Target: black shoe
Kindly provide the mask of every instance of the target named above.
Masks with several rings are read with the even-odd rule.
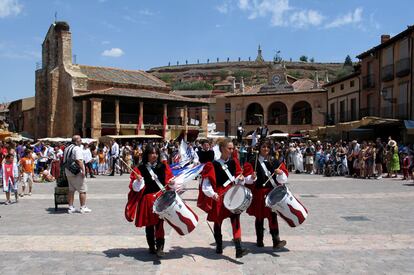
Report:
[[[91,175],[90,178],[97,178],[93,175]]]
[[[243,256],[248,254],[250,250],[242,248],[241,243],[241,239],[236,239],[234,240],[236,251],[236,258],[242,258]]]
[[[284,240],[280,240],[279,234],[274,232],[270,235],[272,235],[273,245],[273,249],[278,250],[276,249],[280,249],[286,246],[287,242]]]
[[[222,235],[220,234],[214,234],[214,236],[216,243],[216,253],[218,254],[222,254],[223,252],[222,239]]]
[[[154,235],[148,234],[146,234],[146,237],[149,248],[149,253],[152,254],[156,254],[155,242]]]
[[[263,240],[264,236],[264,232],[263,221],[256,221],[255,225],[256,235],[257,239],[256,244],[257,247],[264,247],[264,243]]]
[[[165,254],[163,250],[164,250],[165,239],[157,239],[156,242],[156,255],[160,258],[164,256]]]

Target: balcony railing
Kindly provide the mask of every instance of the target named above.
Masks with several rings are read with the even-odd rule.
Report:
[[[381,77],[382,81],[390,81],[394,79],[394,65],[392,64],[384,66],[381,69]]]
[[[411,70],[410,65],[410,58],[402,58],[396,62],[396,76],[399,77],[403,77],[409,75]]]
[[[363,77],[363,88],[366,89],[374,88],[375,86],[375,75],[373,74],[369,74]]]

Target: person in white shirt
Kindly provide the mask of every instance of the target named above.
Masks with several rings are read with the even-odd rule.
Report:
[[[116,162],[117,162],[119,157],[120,151],[118,143],[114,140],[112,140],[110,144],[111,144],[110,154],[112,165],[112,170],[110,175],[108,176],[114,176],[116,167]],[[122,176],[122,169],[120,169],[120,173]]]
[[[72,137],[72,144],[65,148],[64,155],[64,160],[63,160],[65,164],[71,161],[75,161],[81,170],[78,174],[74,174],[65,167],[65,173],[68,181],[69,189],[68,198],[68,202],[69,206],[68,213],[71,214],[76,212],[74,205],[74,195],[75,191],[79,191],[80,209],[80,213],[88,213],[92,211],[86,205],[86,198],[87,186],[85,180],[85,167],[83,161],[83,155],[81,147],[80,149],[81,142],[81,138],[78,134]]]
[[[91,164],[92,158],[92,154],[91,152],[88,144],[84,144],[84,147],[82,152],[83,154],[83,159],[86,170],[85,168],[85,178],[89,172],[90,178],[95,178],[94,174],[93,176],[92,162]]]

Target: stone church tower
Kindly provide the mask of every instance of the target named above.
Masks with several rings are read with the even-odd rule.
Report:
[[[70,137],[73,133],[73,96],[74,94],[71,76],[79,70],[72,63],[72,48],[71,35],[69,25],[65,22],[54,22],[49,29],[42,45],[42,68],[36,71],[36,84],[35,121],[37,126],[35,136],[36,138],[58,136],[63,136]]]

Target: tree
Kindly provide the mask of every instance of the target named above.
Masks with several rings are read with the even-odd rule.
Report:
[[[313,63],[315,62],[315,60],[312,56],[312,58],[310,58],[310,62]]]
[[[304,55],[303,55],[298,59],[302,62],[308,62],[308,57]]]
[[[348,54],[345,59],[343,67],[344,65],[344,67],[351,66],[352,68],[353,64],[353,63],[351,58]]]

